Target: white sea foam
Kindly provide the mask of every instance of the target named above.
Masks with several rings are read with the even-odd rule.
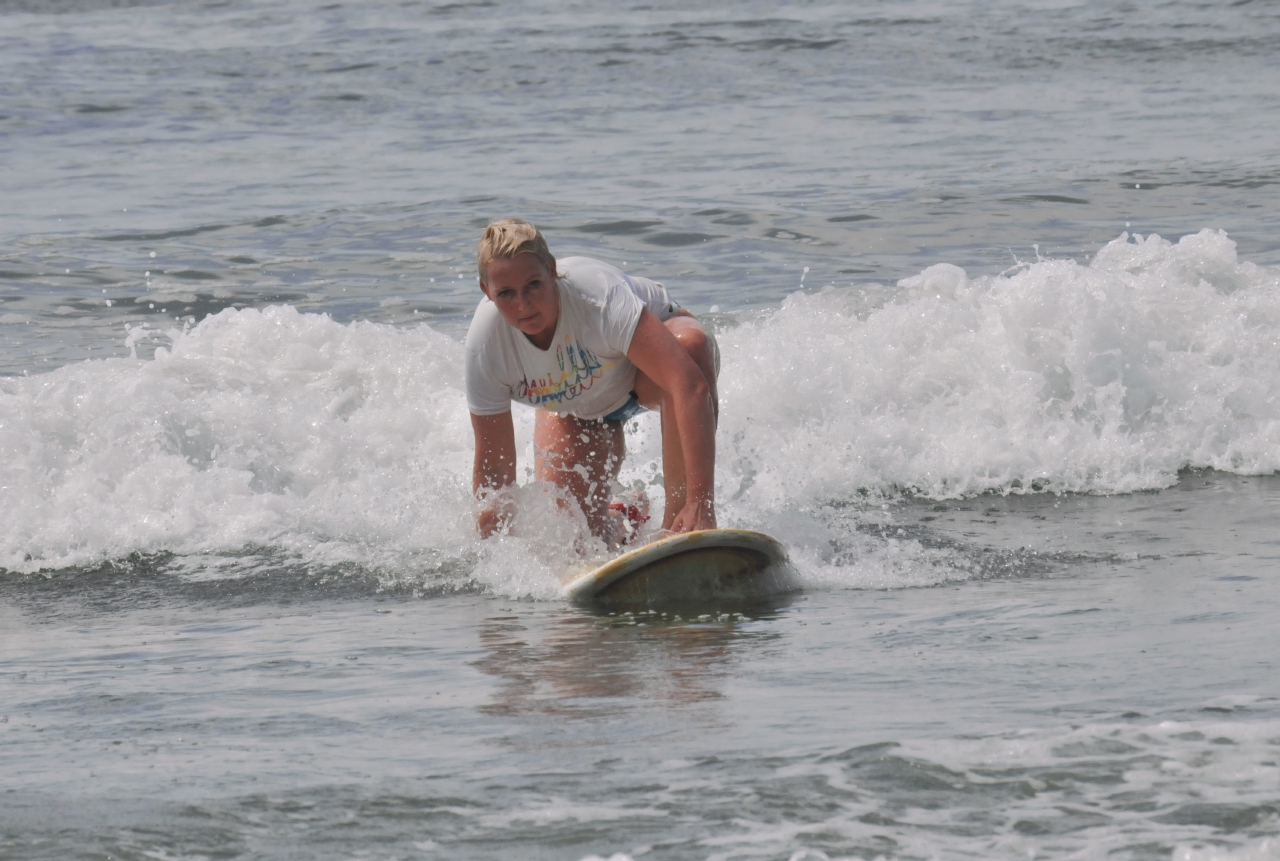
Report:
[[[793,294],[777,312],[763,315],[719,336],[724,358],[721,464],[727,491],[751,499],[753,508],[768,510],[811,500],[849,498],[860,488],[880,493],[905,490],[935,498],[1036,489],[1116,493],[1170,485],[1180,467],[1203,466],[1243,473],[1271,472],[1280,467],[1280,271],[1237,262],[1234,244],[1223,233],[1206,230],[1177,242],[1123,235],[1102,249],[1088,267],[1069,260],[1041,260],[1007,276],[970,279],[959,268],[941,263],[899,283],[898,298],[880,308],[867,309],[857,289],[828,288],[816,294]]]
[[[1003,276],[974,278],[943,263],[901,282],[894,300],[875,308],[857,287],[794,294],[773,311],[749,314],[719,333],[723,357],[719,475],[723,522],[773,529],[785,537],[812,581],[899,586],[968,576],[941,553],[909,541],[864,540],[839,559],[830,551],[832,528],[810,514],[820,504],[914,493],[936,498],[1039,489],[1112,493],[1167,486],[1186,465],[1260,474],[1280,467],[1280,271],[1237,262],[1233,242],[1209,229],[1173,244],[1156,237],[1119,237],[1089,264],[1044,259]],[[154,360],[101,359],[0,383],[0,567],[16,571],[64,568],[144,553],[215,554],[268,551],[316,564],[353,563],[391,578],[437,576],[455,584],[469,580],[508,595],[553,596],[572,547],[594,549],[550,497],[533,487],[520,490],[522,519],[510,536],[483,544],[474,538],[470,486],[471,439],[460,379],[460,343],[429,328],[352,323],[275,306],[264,310],[226,310],[185,331],[169,331]],[[624,482],[643,484],[661,505],[657,423],[651,415],[634,424]],[[517,409],[517,435],[527,479],[531,413]],[[133,329],[127,347],[156,334]]]
[[[401,554],[454,555],[467,539],[469,436],[455,373],[461,345],[423,326],[407,330],[363,323],[341,326],[325,316],[303,315],[286,306],[263,310],[224,311],[186,332],[170,332],[171,347],[158,349],[154,360],[112,359],[67,366],[49,374],[3,381],[0,397],[4,415],[0,444],[4,454],[3,507],[7,517],[0,538],[0,565],[19,571],[88,563],[141,551],[191,553],[267,546],[326,562],[357,561],[376,564]]]

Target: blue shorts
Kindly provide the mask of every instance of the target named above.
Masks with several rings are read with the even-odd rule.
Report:
[[[646,408],[640,405],[635,394],[632,393],[628,401],[618,408],[607,415],[602,417],[600,421],[613,422],[625,422],[646,411]]]

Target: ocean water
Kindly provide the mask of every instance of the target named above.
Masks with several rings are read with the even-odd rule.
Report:
[[[0,857],[7,859],[1036,859],[1280,859],[1280,107],[1280,8],[1270,3],[912,2],[641,4],[105,0],[0,0]],[[721,523],[767,530],[787,544],[805,590],[749,613],[599,615],[566,604],[558,575],[601,549],[528,478],[532,414],[517,408],[521,518],[509,535],[481,543],[472,530],[469,424],[460,382],[461,338],[478,297],[473,247],[485,222],[507,214],[535,220],[558,255],[592,254],[662,282],[716,331],[723,356],[717,483]],[[630,422],[623,482],[662,502],[656,419]]]

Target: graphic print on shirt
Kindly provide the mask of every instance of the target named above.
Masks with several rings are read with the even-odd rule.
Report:
[[[571,401],[591,388],[595,381],[600,378],[607,367],[590,351],[574,343],[570,336],[566,335],[562,344],[556,346],[555,353],[560,372],[559,377],[524,378],[516,385],[516,398],[536,406],[548,405],[554,411],[558,405]]]

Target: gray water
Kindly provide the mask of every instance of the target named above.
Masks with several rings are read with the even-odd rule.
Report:
[[[972,858],[1259,859],[1280,857],[1280,579],[1276,575],[1280,453],[1280,211],[1279,10],[1274,4],[874,3],[709,6],[441,3],[0,1],[0,856],[7,858],[679,858]],[[800,568],[805,591],[750,613],[609,615],[569,607],[557,590],[576,532],[526,488],[524,531],[485,544],[470,529],[467,420],[455,373],[459,341],[477,299],[473,247],[484,223],[508,214],[538,222],[558,255],[592,254],[661,281],[717,330],[725,355],[717,479],[722,521],[777,534]],[[652,419],[632,425],[627,480],[659,493]]]

